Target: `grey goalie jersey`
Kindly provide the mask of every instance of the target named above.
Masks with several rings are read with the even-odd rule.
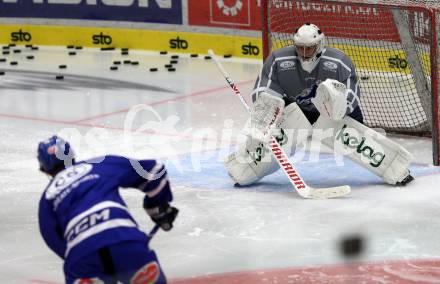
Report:
[[[255,101],[256,95],[268,88],[284,96],[286,104],[296,102],[303,111],[307,111],[318,112],[310,100],[315,96],[317,85],[328,78],[337,80],[345,84],[348,90],[348,97],[347,114],[349,114],[358,107],[360,92],[357,77],[354,66],[350,58],[338,49],[326,47],[322,52],[317,65],[310,73],[302,69],[301,65],[294,46],[288,46],[275,51],[267,58],[256,82],[251,98]]]

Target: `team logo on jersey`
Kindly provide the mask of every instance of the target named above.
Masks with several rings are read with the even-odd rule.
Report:
[[[140,269],[133,277],[130,282],[130,283],[137,284],[152,283],[156,283],[160,275],[160,272],[158,264],[156,261],[152,261]]]
[[[324,61],[326,62],[323,62],[324,67],[322,68],[325,70],[332,72],[336,72],[336,70],[338,67],[336,63],[328,61]]]
[[[46,191],[45,195],[46,199],[50,200],[55,198],[59,193],[86,175],[92,170],[93,166],[89,164],[77,164],[79,165],[72,166],[61,172],[54,178],[50,186]]]
[[[307,88],[302,91],[296,99],[297,104],[305,106],[306,105],[310,105],[312,104],[311,99],[316,96],[316,91],[317,85],[315,85],[311,88]]]
[[[291,70],[295,69],[296,63],[295,65],[295,61],[284,61],[280,63],[280,65],[281,71],[290,70]]]

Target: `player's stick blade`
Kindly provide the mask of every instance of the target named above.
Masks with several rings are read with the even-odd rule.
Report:
[[[350,186],[346,185],[342,186],[341,186],[326,188],[310,188],[310,191],[306,194],[302,195],[303,197],[313,199],[322,199],[335,198],[342,197],[348,195],[351,191],[351,190]]]

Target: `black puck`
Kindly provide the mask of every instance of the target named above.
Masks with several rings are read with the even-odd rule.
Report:
[[[5,75],[5,72],[4,71],[0,71],[0,75]]]
[[[62,75],[57,75],[56,78],[56,80],[63,80],[64,78],[64,76]]]
[[[25,47],[28,48],[32,48],[32,44],[26,44]]]
[[[179,55],[172,55],[171,58],[174,59],[178,59],[179,57]]]
[[[8,55],[11,53],[8,51],[3,50],[2,54],[4,55]]]
[[[172,60],[171,59],[170,64],[177,64],[178,62],[178,60]]]
[[[21,53],[21,50],[17,49],[13,50],[14,53]]]
[[[5,50],[9,50],[9,46],[3,46],[2,49]]]
[[[120,65],[121,63],[121,61],[114,61],[113,64],[116,65]]]
[[[59,65],[59,69],[66,69],[67,67],[67,65]]]
[[[149,70],[150,72],[154,72],[158,71],[158,68],[150,68]]]
[[[131,65],[139,65],[139,62],[137,61],[133,61],[132,60]]]
[[[197,54],[191,54],[190,57],[194,58],[200,56]]]
[[[9,47],[15,47],[17,45],[15,43],[11,43],[10,45],[9,43]]]
[[[84,48],[81,46],[76,46],[75,49],[77,50],[81,50]]]
[[[33,55],[29,55],[25,57],[30,60],[35,58],[34,57]]]
[[[160,51],[160,54],[163,55],[167,54],[169,52],[165,51]]]
[[[112,66],[111,65],[110,70],[118,70],[118,66]]]
[[[39,47],[37,46],[32,46],[31,49],[34,50],[39,50]]]
[[[165,64],[164,67],[167,68],[171,68],[174,66],[171,64]]]
[[[128,52],[129,50],[129,48],[121,48],[121,51],[124,52]]]
[[[354,257],[358,256],[363,253],[364,247],[364,241],[362,236],[360,235],[355,234],[353,235],[347,236],[343,238],[340,244],[341,253],[346,257]]]
[[[76,47],[73,45],[68,45],[67,48],[69,49],[73,49]]]
[[[122,50],[121,55],[127,55],[130,53],[127,51],[123,51]]]
[[[169,68],[167,69],[169,72],[173,72],[177,70],[174,68]]]
[[[11,60],[10,65],[18,65],[18,62],[16,61],[12,61]]]
[[[101,47],[100,50],[102,51],[106,51],[115,50],[115,47]]]
[[[212,57],[208,55],[203,58],[207,60],[208,60],[212,59]]]
[[[6,62],[6,58],[0,58],[0,62]]]
[[[230,54],[226,54],[222,56],[225,58],[230,58],[233,56]]]
[[[76,52],[72,51],[68,53],[70,56],[76,55]]]
[[[123,63],[126,64],[131,64],[131,60],[124,60]]]

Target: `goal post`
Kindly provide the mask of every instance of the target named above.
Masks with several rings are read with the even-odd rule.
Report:
[[[432,126],[431,131],[433,154],[433,164],[439,167],[440,163],[440,120],[439,122],[440,111],[439,107],[440,101],[440,71],[439,73],[440,65],[440,36],[440,8],[438,9],[433,9],[433,16],[431,26],[433,27],[431,35],[432,39],[432,44],[431,48],[432,52],[431,57],[431,92],[432,101],[431,99],[432,113],[433,114],[432,121]]]
[[[296,29],[308,22],[316,24],[326,36],[326,45],[340,49],[350,57],[356,67],[361,91],[361,108],[364,114],[364,123],[370,127],[382,128],[389,132],[432,137],[433,164],[440,165],[439,134],[439,64],[440,2],[428,0],[312,0],[261,0],[263,51],[264,59],[272,51],[293,43],[293,35]]]

